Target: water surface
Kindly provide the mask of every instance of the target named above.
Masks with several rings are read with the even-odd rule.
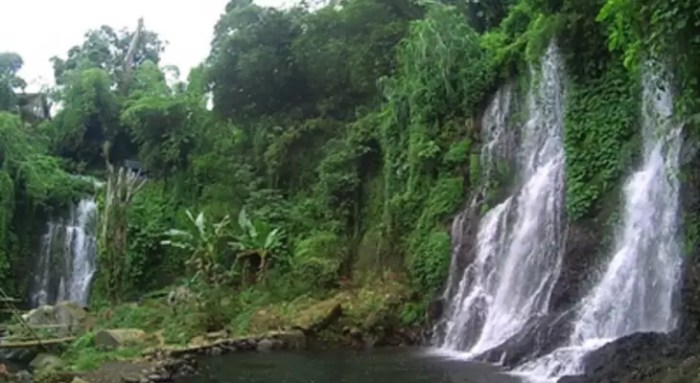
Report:
[[[178,383],[512,383],[521,382],[517,378],[499,373],[497,367],[460,360],[451,360],[443,357],[426,355],[424,351],[417,349],[383,349],[364,351],[310,351],[255,353],[235,353],[223,356],[208,358],[200,361],[200,375],[183,379]]]

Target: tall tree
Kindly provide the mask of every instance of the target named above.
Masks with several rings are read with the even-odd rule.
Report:
[[[71,48],[68,52],[66,58],[52,57],[55,81],[60,85],[64,84],[67,79],[66,74],[71,71],[75,71],[90,68],[98,68],[107,72],[115,83],[119,80],[124,69],[123,66],[135,33],[140,30],[130,31],[125,29],[118,32],[111,27],[104,25],[99,28],[86,33],[84,42]],[[135,69],[147,61],[151,61],[157,64],[160,60],[160,55],[164,50],[166,43],[161,40],[155,32],[141,29],[136,48],[133,53],[132,64]]]
[[[23,65],[23,60],[18,54],[10,52],[0,52],[0,111],[8,111],[14,109],[17,105],[17,99],[16,92],[22,89],[26,86],[26,82],[17,74]]]

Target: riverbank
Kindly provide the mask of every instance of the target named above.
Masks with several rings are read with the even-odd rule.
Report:
[[[61,361],[35,369],[37,381],[56,383],[65,381],[72,376],[78,376],[89,382],[109,382],[109,376],[118,376],[123,380],[135,381],[151,376],[153,381],[183,373],[179,368],[184,365],[185,373],[192,370],[190,363],[179,363],[198,355],[219,355],[230,352],[247,351],[265,351],[271,349],[332,348],[361,348],[420,344],[424,322],[422,304],[411,300],[411,291],[399,276],[388,274],[362,284],[350,285],[324,294],[299,296],[293,299],[283,300],[275,298],[272,290],[259,287],[237,292],[211,291],[207,294],[182,288],[174,289],[162,296],[116,306],[100,308],[88,315],[95,320],[82,321],[89,324],[74,342],[50,351]]]

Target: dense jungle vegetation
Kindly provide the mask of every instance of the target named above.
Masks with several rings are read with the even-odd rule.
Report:
[[[441,290],[450,262],[449,223],[478,184],[487,182],[495,191],[499,180],[481,180],[479,161],[479,121],[482,109],[499,86],[527,70],[555,37],[565,56],[569,82],[565,134],[567,161],[567,210],[569,221],[594,221],[638,151],[639,70],[644,56],[661,56],[672,66],[691,134],[699,118],[700,0],[489,0],[426,2],[403,0],[343,0],[312,10],[303,5],[284,10],[262,7],[247,0],[231,0],[216,25],[208,58],[181,80],[176,68],[158,66],[164,45],[155,31],[145,31],[127,72],[122,67],[133,33],[103,26],[91,31],[63,57],[53,58],[56,85],[48,95],[60,107],[50,120],[36,119],[28,108],[23,80],[17,74],[23,62],[15,53],[0,53],[0,286],[13,294],[23,295],[31,268],[30,259],[46,217],[93,187],[75,174],[109,177],[108,164],[121,165],[124,160],[140,160],[149,180],[116,214],[125,239],[120,248],[109,235],[100,239],[100,265],[93,292],[94,303],[129,301],[179,282],[214,296],[235,296],[243,302],[287,302],[301,297],[322,296],[350,284],[373,284],[388,278],[399,281],[409,291],[397,314],[408,324],[421,323],[426,306]],[[210,306],[206,321],[226,322],[227,317]]]

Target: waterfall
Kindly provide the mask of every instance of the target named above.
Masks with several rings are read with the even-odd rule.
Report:
[[[523,329],[529,321],[546,313],[551,291],[560,271],[562,248],[564,187],[563,183],[564,155],[562,132],[563,126],[563,107],[562,64],[556,45],[552,42],[541,61],[539,71],[532,69],[533,79],[537,80],[528,93],[527,122],[522,126],[515,158],[520,186],[514,193],[489,211],[480,221],[476,238],[474,261],[464,268],[455,267],[464,255],[463,246],[453,248],[453,265],[445,296],[447,304],[441,327],[433,342],[443,350],[465,352],[472,357],[500,345]],[[502,138],[507,127],[503,115],[509,111],[498,95],[484,117],[484,142],[482,155],[487,170],[502,152]],[[454,232],[458,224],[453,227],[453,239],[461,234]],[[456,220],[464,220],[461,214]]]
[[[673,100],[670,85],[663,72],[648,64],[643,75],[642,133],[643,139],[643,162],[638,170],[631,175],[624,189],[625,201],[623,219],[616,235],[614,253],[597,284],[582,302],[567,345],[518,368],[517,372],[541,380],[555,379],[565,375],[583,374],[583,359],[585,355],[611,341],[636,332],[669,332],[675,328],[677,319],[672,304],[681,268],[681,250],[679,240],[679,182],[678,175],[682,125],[672,120]]]
[[[88,303],[90,284],[95,271],[96,245],[96,232],[97,206],[95,200],[91,198],[83,198],[78,204],[71,207],[67,219],[58,219],[50,221],[47,225],[47,229],[41,240],[40,249],[37,259],[34,284],[30,298],[32,306],[51,304],[61,301],[71,301],[84,305]]]

